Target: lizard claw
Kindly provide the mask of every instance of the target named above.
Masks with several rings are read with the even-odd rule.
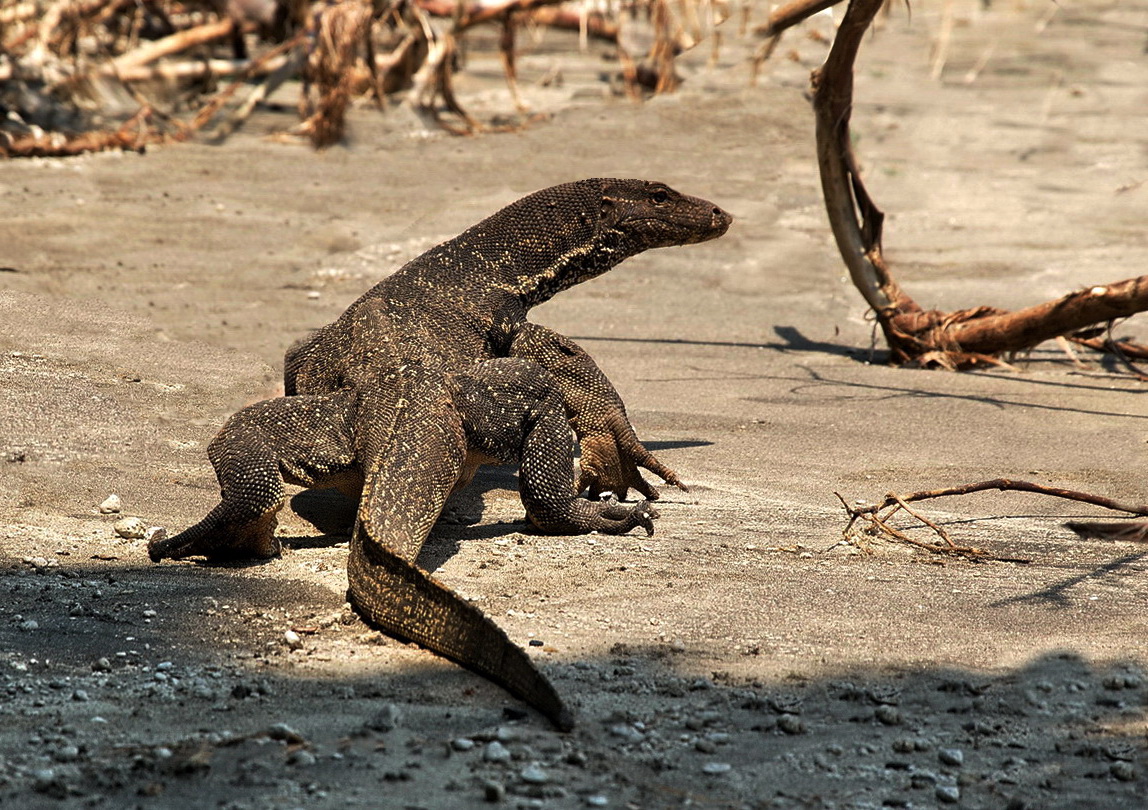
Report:
[[[606,501],[599,517],[615,524],[608,530],[612,533],[623,534],[638,525],[645,529],[647,536],[652,536],[654,532],[654,520],[660,516],[647,499],[632,505],[619,503],[615,497],[610,501]]]

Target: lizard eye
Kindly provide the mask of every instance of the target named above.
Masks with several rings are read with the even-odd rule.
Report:
[[[654,192],[651,196],[652,201],[657,204],[661,204],[666,203],[669,199],[669,195],[663,190],[659,190]]]

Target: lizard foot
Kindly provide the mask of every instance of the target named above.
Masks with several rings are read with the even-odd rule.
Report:
[[[152,541],[148,547],[149,558],[155,563],[165,559],[181,559],[193,556],[202,556],[214,561],[242,559],[264,559],[280,555],[281,549],[280,541],[273,535],[277,520],[274,510],[254,520],[241,523],[218,516],[218,508],[198,523],[177,535]]]
[[[597,501],[575,498],[560,510],[548,510],[528,507],[528,520],[541,531],[548,534],[567,535],[589,534],[595,532],[611,535],[621,535],[640,525],[650,537],[654,532],[654,520],[660,516],[646,499],[634,504],[620,503],[612,496],[608,499]]]
[[[599,520],[607,521],[611,524],[609,528],[597,530],[612,534],[623,534],[636,527],[640,526],[645,529],[647,536],[652,536],[654,532],[654,520],[661,516],[646,499],[632,505],[619,503],[614,496],[602,502],[603,508],[599,515]]]
[[[643,477],[639,471],[639,467],[647,469],[659,476],[668,484],[675,486],[684,491],[688,491],[688,487],[680,480],[674,471],[662,463],[635,440],[632,447],[628,441],[624,445],[611,433],[584,436],[580,440],[581,447],[580,474],[577,485],[577,491],[588,491],[591,498],[597,498],[603,493],[612,492],[624,499],[632,487],[645,499],[658,500],[659,494]]]

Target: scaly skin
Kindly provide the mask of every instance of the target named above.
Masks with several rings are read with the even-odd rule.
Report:
[[[569,339],[525,320],[528,309],[646,249],[700,242],[722,235],[731,218],[712,204],[648,181],[596,179],[557,186],[529,195],[419,257],[364,294],[339,319],[290,348],[285,361],[286,396],[248,406],[229,419],[207,450],[221,484],[221,501],[203,520],[176,536],[150,544],[151,559],[269,557],[281,551],[274,533],[277,513],[285,501],[284,482],[310,487],[335,487],[360,499],[348,564],[349,599],[369,622],[393,635],[412,640],[491,679],[542,712],[560,729],[571,729],[574,716],[530,658],[482,613],[417,567],[415,561],[451,491],[469,481],[478,463],[520,463],[520,493],[530,521],[543,532],[621,534],[640,526],[652,535],[656,513],[645,499],[636,504],[577,497],[577,492],[626,494],[631,487],[650,500],[658,497],[637,469],[644,468],[685,489],[674,473],[640,445],[616,391],[587,354]],[[581,479],[574,484],[571,426],[582,445]]]

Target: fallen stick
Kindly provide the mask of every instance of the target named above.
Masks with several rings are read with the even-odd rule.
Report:
[[[771,12],[768,22],[763,25],[757,27],[753,30],[758,35],[766,37],[776,37],[789,28],[837,4],[843,0],[795,0]]]
[[[38,136],[26,136],[14,139],[6,144],[4,138],[0,138],[0,157],[68,157],[90,152],[117,150],[143,152],[148,143],[155,142],[161,137],[145,123],[152,112],[144,107],[117,130],[87,132],[77,135],[66,135],[59,133],[48,133]]]
[[[859,514],[872,514],[901,502],[912,502],[936,498],[967,494],[989,490],[1032,492],[1090,504],[1117,511],[1126,512],[1133,515],[1148,516],[1148,504],[1136,505],[1122,503],[1106,497],[1078,491],[1065,489],[1024,481],[1001,478],[947,488],[919,491],[908,495],[900,496],[890,492],[880,504],[855,508]]]
[[[114,75],[126,70],[149,64],[163,57],[231,35],[234,23],[231,19],[224,19],[178,32],[135,49],[116,58],[102,68],[100,72]]]
[[[284,56],[278,58],[254,67],[251,60],[210,59],[171,64],[132,67],[118,72],[116,77],[122,82],[129,83],[163,80],[168,81],[188,80],[212,77],[225,78],[240,75],[247,77],[266,75],[275,71],[287,60]]]

